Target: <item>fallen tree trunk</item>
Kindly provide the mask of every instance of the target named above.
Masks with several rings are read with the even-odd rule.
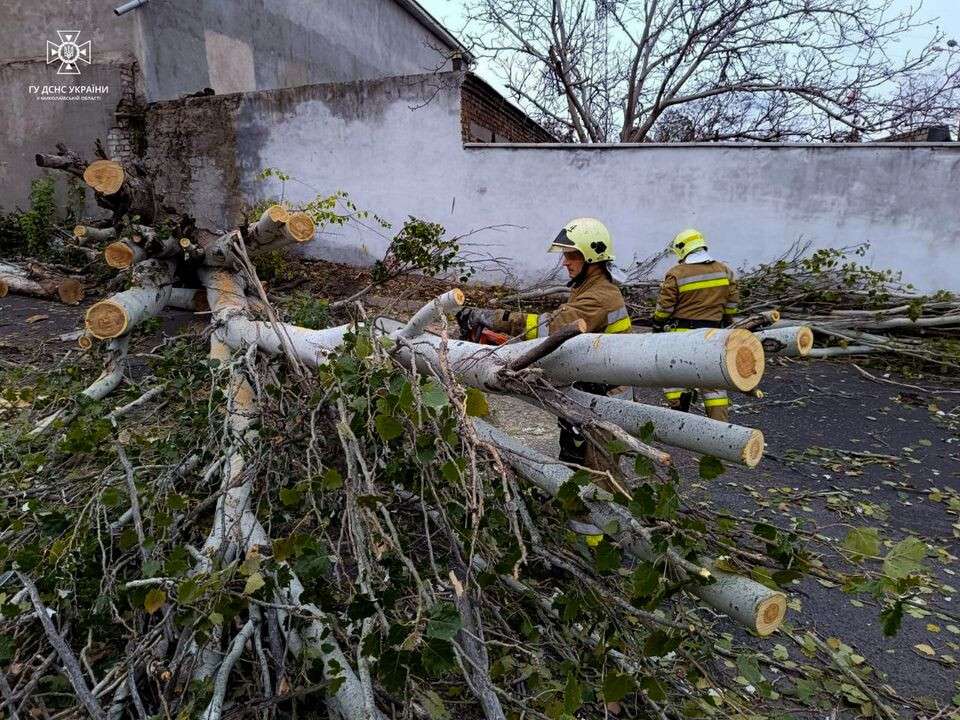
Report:
[[[755,331],[754,335],[761,341],[766,352],[772,354],[777,354],[787,357],[800,357],[808,355],[813,348],[814,337],[811,328],[807,326],[795,326],[793,327],[780,327]]]
[[[653,425],[653,438],[664,444],[689,450],[753,468],[761,461],[764,449],[764,438],[761,431],[671,409],[608,397],[589,394],[570,387],[563,392],[568,398],[588,408],[601,417],[614,423],[632,435],[640,436],[648,423]]]
[[[173,262],[160,260],[146,260],[136,266],[134,278],[135,287],[117,294],[90,307],[85,316],[85,325],[89,333],[99,339],[115,338],[126,334],[144,320],[159,314],[168,302],[171,293],[174,270]]]
[[[0,298],[10,293],[45,299],[58,299],[65,304],[76,305],[84,298],[85,292],[83,285],[78,279],[63,276],[49,270],[34,262],[22,264],[6,262],[0,262]]]
[[[784,594],[770,589],[748,578],[714,569],[713,561],[708,560],[700,567],[684,567],[695,582],[713,578],[713,583],[703,585],[691,584],[686,589],[704,602],[762,637],[772,634],[781,626],[786,614],[786,598]],[[484,421],[475,419],[474,423],[479,436],[492,443],[502,452],[505,459],[516,471],[552,497],[556,497],[561,487],[575,474],[566,465],[530,449]],[[656,562],[659,556],[645,536],[637,531],[637,524],[630,514],[607,502],[590,500],[581,495],[589,509],[592,521],[599,528],[621,527],[621,531],[611,533],[624,550],[638,559],[648,562]]]
[[[572,338],[533,367],[541,369],[546,380],[562,384],[585,381],[614,385],[649,387],[700,387],[748,391],[758,386],[764,370],[764,353],[759,341],[748,331],[736,329],[652,334],[585,334]],[[457,340],[448,341],[446,350],[452,369],[460,381],[471,386],[496,389],[499,371],[527,353],[544,339],[493,347]],[[434,366],[441,340],[438,336],[423,334],[411,342],[424,369]],[[376,320],[376,327],[389,335],[403,325],[384,318]],[[401,357],[409,358],[409,349],[400,348]]]

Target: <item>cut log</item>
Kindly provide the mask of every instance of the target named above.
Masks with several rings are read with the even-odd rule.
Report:
[[[585,334],[572,338],[533,367],[541,368],[546,379],[562,384],[585,381],[614,385],[650,387],[697,387],[749,391],[759,384],[764,368],[764,353],[760,342],[749,331],[709,329],[678,333],[638,334]],[[540,339],[493,347],[451,339],[446,347],[452,370],[465,385],[495,389],[497,372],[545,340]],[[435,364],[440,338],[429,333],[415,337],[412,343],[425,370]],[[376,327],[388,334],[400,328],[402,324],[386,318],[376,319]],[[409,356],[409,349],[400,349],[400,357]]]
[[[243,241],[249,254],[272,250],[312,240],[315,234],[315,224],[311,216],[303,212],[288,213],[282,206],[274,205],[267,209],[258,221],[247,226],[244,233],[232,231],[203,244],[204,264],[210,267],[230,268],[234,266],[233,243]]]
[[[116,230],[113,228],[98,228],[82,225],[76,225],[73,230],[73,235],[76,239],[79,245],[85,245],[91,243],[101,243],[111,241],[116,238]]]
[[[681,562],[694,580],[686,589],[705,603],[761,636],[769,635],[778,629],[785,618],[787,606],[785,594],[770,589],[748,578],[715,569],[713,560],[707,560],[700,567]],[[552,497],[556,497],[560,489],[573,475],[573,471],[560,462],[526,447],[513,438],[479,419],[472,419],[478,436],[494,444],[515,471]],[[647,562],[656,562],[660,557],[645,536],[645,531],[627,511],[608,502],[583,499],[590,512],[591,521],[599,528],[620,527],[619,531],[611,535],[627,554]],[[711,584],[700,585],[695,583],[705,578],[715,578]]]
[[[90,307],[85,316],[85,326],[89,333],[99,339],[115,338],[126,334],[142,321],[159,313],[169,301],[174,267],[173,262],[151,259],[138,264],[134,279],[135,287],[117,294]]]
[[[105,195],[112,195],[116,193],[122,188],[125,177],[123,166],[118,162],[110,160],[96,160],[88,165],[83,173],[83,180],[96,191]]]
[[[765,446],[764,437],[761,431],[671,409],[603,396],[594,395],[571,388],[564,391],[568,398],[592,410],[606,420],[614,423],[633,436],[640,436],[644,427],[649,423],[653,425],[653,437],[656,441],[752,468],[757,466],[762,458]]]
[[[812,350],[814,341],[813,331],[807,326],[796,326],[794,327],[782,327],[755,331],[755,335],[761,342],[765,351],[770,354],[777,354],[788,357],[799,357],[806,356]]]
[[[0,298],[9,293],[19,294],[42,299],[56,299],[68,305],[76,305],[85,297],[84,285],[79,279],[60,275],[35,262],[23,264],[0,262]]]
[[[289,235],[294,242],[300,243],[312,240],[315,235],[316,228],[315,223],[311,216],[304,212],[296,212],[291,214],[289,218],[286,222],[286,227]]]
[[[112,211],[116,222],[125,215],[138,216],[141,222],[150,225],[156,220],[155,216],[160,209],[153,192],[153,185],[145,176],[145,171],[137,162],[132,165],[133,172],[116,161],[103,159],[87,164],[75,153],[71,152],[63,144],[58,144],[58,155],[36,154],[35,159],[38,166],[65,171],[82,178],[95,190],[95,197],[98,205]]]
[[[106,263],[111,267],[118,269],[125,269],[134,265],[146,259],[147,255],[145,249],[128,239],[123,239],[109,244],[104,250],[104,255]]]

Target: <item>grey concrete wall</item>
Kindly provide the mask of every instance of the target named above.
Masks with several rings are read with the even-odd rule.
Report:
[[[153,0],[139,11],[143,28],[143,51],[149,100],[163,100],[211,86],[217,94],[422,73],[446,66],[441,42],[393,0],[203,0],[191,3],[189,9],[175,0]]]
[[[0,207],[9,209],[27,202],[30,180],[42,173],[33,165],[35,152],[53,152],[55,143],[62,141],[91,158],[94,140],[117,136],[115,112],[122,96],[120,71],[136,63],[144,74],[138,81],[145,101],[165,100],[212,86],[218,94],[426,72],[445,65],[445,55],[440,41],[393,0],[198,0],[187,3],[170,0],[152,0],[145,6],[117,18],[112,11],[123,0],[3,0],[0,6]],[[79,42],[92,41],[92,65],[81,65],[81,76],[57,76],[57,65],[46,64],[46,41],[58,41],[57,30],[80,30]],[[50,101],[29,93],[30,85],[109,85],[111,91],[94,101]]]
[[[336,86],[319,86],[168,104],[151,122],[151,134],[177,135],[177,124],[189,131],[169,143],[180,143],[183,160],[165,164],[169,189],[208,226],[230,226],[242,202],[279,193],[279,185],[254,180],[262,167],[277,166],[301,181],[288,183],[286,196],[304,202],[316,194],[346,189],[357,203],[399,225],[410,214],[438,221],[457,234],[496,225],[469,238],[507,260],[509,271],[528,281],[554,268],[557,256],[543,252],[563,221],[583,214],[603,218],[613,233],[620,265],[655,253],[681,228],[692,225],[705,231],[718,255],[737,265],[773,259],[796,238],[808,238],[820,246],[840,246],[869,241],[873,247],[866,260],[875,266],[903,269],[907,279],[928,290],[946,288],[959,291],[960,237],[952,230],[956,216],[956,190],[960,176],[960,145],[782,146],[652,145],[587,148],[580,146],[461,146],[457,75],[401,78]],[[384,251],[388,239],[366,227],[332,229],[310,246],[310,252],[333,259],[369,261]]]
[[[114,123],[113,112],[123,96],[124,80],[136,58],[133,43],[136,25],[135,16],[116,17],[112,11],[116,4],[110,0],[85,0],[74,2],[31,0],[6,0],[0,4],[0,165],[0,207],[7,210],[27,204],[31,179],[42,174],[33,161],[37,152],[55,152],[55,143],[63,142],[91,158],[95,138],[105,139]],[[80,66],[80,76],[57,75],[58,63],[46,64],[46,41],[59,42],[57,30],[79,30],[78,42],[91,41],[92,64]],[[109,91],[95,100],[56,100],[30,91],[30,85],[109,86]],[[61,173],[52,173],[62,194],[67,183]]]

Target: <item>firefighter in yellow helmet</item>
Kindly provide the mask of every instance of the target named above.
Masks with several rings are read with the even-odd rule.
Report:
[[[603,223],[594,218],[578,218],[567,223],[550,246],[547,252],[563,253],[563,264],[569,275],[570,298],[555,311],[543,314],[465,307],[458,318],[468,326],[481,326],[513,336],[521,336],[525,339],[544,337],[580,319],[587,323],[586,331],[593,333],[619,333],[631,331],[631,324],[621,292],[613,282],[608,266],[614,259],[611,235]],[[586,444],[578,426],[560,420],[560,459],[565,462],[586,465]],[[594,383],[576,383],[574,387],[595,394],[606,395],[610,387]]]
[[[728,325],[738,310],[739,293],[735,275],[732,268],[710,256],[704,235],[696,229],[686,229],[675,236],[670,247],[680,261],[667,272],[661,286],[653,320],[654,332],[671,331],[675,332],[701,328],[716,328]],[[726,422],[729,416],[729,400],[724,390],[700,389],[707,416]],[[664,393],[669,406],[687,412],[694,397],[694,388],[665,388]]]

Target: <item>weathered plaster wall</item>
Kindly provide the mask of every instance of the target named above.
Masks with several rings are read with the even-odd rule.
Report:
[[[0,165],[0,209],[26,205],[31,179],[42,174],[33,161],[37,152],[54,152],[56,142],[63,142],[91,156],[95,138],[107,140],[109,131],[115,124],[114,112],[132,81],[133,66],[136,60],[133,39],[136,33],[136,19],[132,16],[116,17],[111,10],[117,5],[110,0],[81,0],[74,2],[55,2],[51,0],[6,0],[0,4]],[[59,42],[57,30],[79,30],[78,43],[91,42],[93,62],[89,65],[80,64],[80,76],[57,75],[59,63],[46,63],[46,41]],[[30,86],[109,86],[109,91],[94,100],[77,97],[68,101],[30,92]],[[67,182],[59,176],[56,180],[61,193]]]
[[[31,179],[41,174],[32,160],[37,152],[54,152],[54,143],[62,141],[90,158],[96,138],[122,146],[127,118],[114,115],[124,94],[124,74],[135,68],[144,101],[167,100],[211,86],[218,94],[427,72],[446,66],[447,47],[394,0],[197,0],[187,3],[176,0],[151,0],[147,5],[119,17],[112,12],[123,0],[2,0],[0,8],[0,209],[26,204]],[[80,76],[57,76],[57,65],[46,64],[46,41],[58,41],[57,30],[80,30],[79,42],[91,41],[92,65],[81,65]],[[110,89],[97,100],[50,100],[29,92],[30,85],[108,85]]]
[[[327,86],[315,86],[159,105],[151,121],[150,135],[178,137],[180,162],[164,161],[167,187],[208,226],[228,227],[243,200],[278,194],[279,186],[254,180],[262,167],[277,166],[302,182],[287,183],[286,196],[296,202],[339,189],[349,191],[357,204],[399,224],[410,214],[433,219],[457,234],[497,225],[469,238],[506,259],[508,270],[529,281],[554,266],[557,257],[543,252],[563,221],[581,215],[601,216],[612,230],[621,264],[656,252],[682,227],[696,225],[708,235],[717,254],[738,265],[772,259],[799,236],[823,246],[841,246],[870,241],[873,249],[866,259],[877,267],[903,268],[907,279],[927,289],[959,289],[960,237],[950,230],[956,216],[956,190],[960,176],[960,145],[786,146],[620,146],[601,148],[570,146],[461,146],[459,116],[459,75],[449,74]],[[369,260],[383,252],[387,239],[365,227],[352,226],[321,235],[308,251],[336,260]]]
[[[211,86],[218,94],[428,72],[446,65],[441,42],[393,0],[200,0],[187,9],[177,0],[153,0],[139,11],[148,99],[163,100]]]

